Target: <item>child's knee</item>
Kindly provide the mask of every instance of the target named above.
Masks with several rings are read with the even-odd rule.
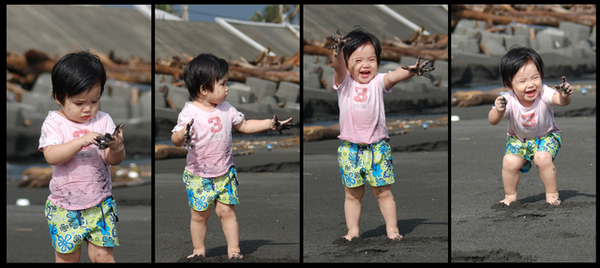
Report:
[[[227,219],[233,217],[235,217],[235,213],[233,205],[229,205],[217,202],[215,202],[216,208],[215,206],[215,211],[220,219]]]
[[[385,185],[387,186],[373,187],[372,188],[372,192],[373,194],[378,200],[393,199],[393,195],[391,191],[391,186],[389,185]]]
[[[509,170],[512,171],[518,171],[523,165],[526,162],[525,159],[518,155],[508,154],[504,156],[503,161],[503,169]]]
[[[537,168],[540,169],[541,167],[541,169],[545,168],[550,167],[553,165],[553,161],[552,156],[550,153],[542,151],[538,152],[536,152],[534,156],[534,162]]]

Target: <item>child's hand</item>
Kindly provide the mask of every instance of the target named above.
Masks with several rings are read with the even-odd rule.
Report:
[[[192,144],[192,126],[194,123],[194,119],[193,117],[191,121],[185,125],[185,133],[183,136],[183,146],[185,146],[185,148],[194,148],[194,144]]]
[[[116,127],[114,132],[112,133],[114,134],[107,133],[103,135],[98,134],[94,139],[95,143],[99,148],[100,149],[105,150],[103,149],[109,148],[112,150],[119,150],[123,148],[123,128],[124,124],[122,123]]]
[[[290,128],[290,126],[294,125],[295,124],[290,122],[294,119],[291,116],[289,119],[282,121],[278,121],[276,113],[271,123],[271,128],[272,130],[276,130],[281,134],[282,134],[282,130],[286,130]]]
[[[498,96],[495,100],[494,104],[498,112],[504,112],[506,108],[507,101],[505,97],[501,96]]]
[[[428,60],[424,62],[424,63],[420,65],[420,56],[416,59],[416,64],[412,66],[401,66],[402,69],[407,70],[413,74],[413,75],[422,76],[429,78],[431,77],[425,72],[429,72],[435,69],[434,67],[428,68],[423,68],[432,60]]]
[[[338,37],[330,36],[327,38],[335,43],[335,45],[333,46],[329,46],[328,49],[331,50],[333,49],[334,51],[334,56],[337,57],[339,53],[342,49],[346,42],[350,40],[349,38],[343,39],[341,34],[338,29],[336,32]]]
[[[80,139],[82,148],[83,148],[92,144],[97,144],[96,138],[99,136],[101,136],[102,135],[96,132],[89,132],[82,136],[78,138]]]
[[[573,89],[571,85],[570,84],[566,82],[566,77],[564,76],[562,76],[562,82],[560,85],[556,85],[554,86],[556,90],[560,92],[562,97],[567,97],[573,93]]]

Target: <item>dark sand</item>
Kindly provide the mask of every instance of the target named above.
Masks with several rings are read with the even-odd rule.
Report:
[[[593,112],[594,116],[556,117],[557,126],[563,131],[563,144],[555,161],[558,177],[559,194],[563,204],[557,208],[545,204],[544,186],[534,165],[529,173],[521,175],[518,191],[518,204],[509,207],[497,205],[497,202],[504,198],[504,193],[501,176],[501,166],[506,140],[506,120],[502,121],[499,125],[493,126],[487,122],[487,113],[492,106],[483,107],[453,108],[451,113],[461,115],[461,121],[452,122],[451,133],[451,262],[497,261],[504,262],[596,262],[596,137],[595,94],[588,94],[587,96],[575,95],[571,104],[565,107],[556,107],[555,112],[588,110]]]
[[[447,148],[448,130],[447,126],[425,130],[415,128],[410,134],[391,137],[396,180],[392,190],[397,204],[398,226],[405,239],[401,242],[394,242],[387,239],[384,222],[377,203],[368,185],[362,201],[362,210],[360,224],[360,238],[347,243],[340,239],[347,231],[343,210],[344,198],[344,187],[341,183],[336,151],[340,143],[339,139],[304,143],[303,198],[303,262],[448,262],[448,153]]]
[[[207,252],[205,258],[186,259],[193,249],[190,233],[190,214],[185,187],[182,176],[185,165],[185,159],[156,160],[155,168],[155,262],[300,262],[300,214],[299,146],[289,148],[268,150],[257,150],[255,154],[233,157],[238,171],[239,182],[238,189],[241,204],[234,206],[239,225],[240,247],[243,260],[227,260],[227,244],[218,218],[213,210],[209,219],[206,241]],[[257,169],[264,172],[251,172]]]

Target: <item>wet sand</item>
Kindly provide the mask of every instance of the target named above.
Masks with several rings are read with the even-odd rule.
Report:
[[[487,120],[487,112],[491,107],[452,108],[452,114],[460,114],[461,121],[452,122],[450,147],[451,181],[451,262],[596,262],[596,116],[556,117],[557,124],[563,132],[563,144],[554,163],[558,173],[558,187],[562,205],[554,207],[545,204],[544,187],[535,165],[528,174],[521,174],[518,190],[518,204],[508,207],[495,204],[505,197],[501,177],[501,166],[506,140],[506,120],[495,126],[490,125]],[[575,95],[572,103],[566,107],[556,107],[555,112],[590,110],[595,114],[595,94],[586,96]],[[474,120],[463,120],[469,118]]]
[[[341,144],[338,139],[304,143],[303,178],[303,262],[311,263],[316,262],[448,262],[448,226],[448,153],[447,149],[448,131],[447,127],[425,129],[415,129],[410,134],[391,137],[390,145],[393,149],[393,153],[396,181],[392,188],[397,206],[398,228],[405,238],[403,242],[395,242],[387,239],[384,222],[377,203],[368,186],[362,201],[362,210],[360,224],[360,238],[347,243],[340,239],[347,231],[343,210],[344,192],[337,160],[336,148]]]

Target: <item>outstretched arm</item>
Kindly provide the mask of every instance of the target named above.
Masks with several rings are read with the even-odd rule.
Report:
[[[282,130],[289,129],[289,125],[290,126],[295,124],[290,122],[294,119],[290,118],[280,122],[275,114],[273,119],[255,120],[247,120],[243,119],[241,123],[232,126],[237,130],[243,133],[248,134],[256,133],[265,131],[270,129],[279,131],[280,134],[282,134]]]
[[[334,81],[336,86],[341,84],[345,78],[347,71],[342,49],[345,44],[349,39],[343,39],[338,29],[336,37],[332,36],[328,37],[336,44],[327,48],[331,50],[333,49],[334,51],[332,54],[332,61],[334,69]]]
[[[424,67],[431,61],[429,60],[425,61],[424,63],[420,64],[420,57],[418,57],[415,65],[409,66],[402,66],[392,72],[388,73],[384,76],[384,85],[386,89],[389,89],[399,82],[403,81],[416,75],[421,76],[430,77],[427,73],[435,69],[434,67],[428,68]]]

